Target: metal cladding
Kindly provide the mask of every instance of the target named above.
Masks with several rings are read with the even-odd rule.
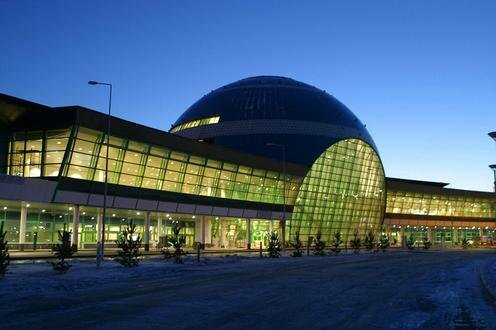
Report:
[[[259,76],[244,79],[219,88],[204,96],[184,112],[172,127],[174,133],[182,136],[249,153],[281,160],[282,154],[266,143],[273,143],[286,146],[286,161],[310,167],[318,156],[331,145],[343,139],[354,138],[365,141],[377,151],[374,142],[363,124],[346,106],[324,91],[312,86],[289,78],[272,76]],[[175,130],[179,125],[217,116],[220,118],[216,124],[202,125]]]

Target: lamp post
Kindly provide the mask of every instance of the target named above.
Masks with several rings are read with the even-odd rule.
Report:
[[[104,184],[104,195],[102,215],[102,227],[100,241],[100,249],[97,249],[97,253],[96,257],[97,267],[99,267],[104,258],[105,231],[106,213],[107,200],[108,188],[108,173],[109,151],[110,125],[111,112],[112,94],[112,84],[103,82],[92,81],[88,81],[88,85],[103,85],[109,87],[109,93],[108,112],[107,121],[106,144],[105,171]]]
[[[493,171],[494,175],[494,190],[496,194],[496,164],[491,164],[493,165],[489,165],[489,168]]]
[[[286,213],[286,147],[284,144],[270,143],[266,143],[267,146],[277,147],[281,148],[282,152],[283,170],[283,213],[281,221],[281,245],[283,252],[285,248],[285,233],[286,221],[285,217]]]

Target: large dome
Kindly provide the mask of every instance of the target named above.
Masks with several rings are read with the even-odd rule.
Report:
[[[173,125],[171,132],[186,137],[246,152],[281,160],[282,152],[269,144],[286,145],[286,161],[310,166],[325,149],[337,141],[348,138],[357,138],[366,142],[376,149],[374,142],[362,123],[346,106],[324,91],[304,83],[286,77],[268,76],[258,76],[244,79],[221,87],[204,96],[185,111]]]

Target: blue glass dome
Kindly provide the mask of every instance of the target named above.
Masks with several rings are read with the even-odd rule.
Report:
[[[221,87],[202,97],[184,112],[173,125],[172,130],[175,134],[254,154],[281,160],[283,152],[268,144],[284,145],[286,150],[286,161],[309,166],[325,149],[337,141],[348,138],[358,138],[368,143],[377,151],[374,142],[362,123],[346,106],[324,91],[312,86],[286,77],[268,76],[258,76],[244,79]],[[187,127],[187,123],[211,117],[219,117],[217,123]],[[177,130],[180,124],[187,128]]]

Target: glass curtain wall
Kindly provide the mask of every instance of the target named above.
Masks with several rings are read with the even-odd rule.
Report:
[[[30,177],[58,176],[70,135],[70,129],[65,130],[52,130],[33,132],[18,132],[13,134],[12,139],[9,145],[9,152],[7,166],[8,166],[7,173],[11,175]]]
[[[286,196],[286,204],[290,205],[294,203],[297,190],[301,182],[301,178],[288,175],[284,178],[281,173],[188,154],[175,150],[111,136],[109,143],[109,183],[158,190],[223,198],[278,204],[283,204],[283,196]],[[71,130],[15,133],[10,143],[10,149],[8,157],[8,174],[28,177],[65,176],[77,179],[90,180],[103,182],[105,178],[106,147],[103,133],[80,127],[75,127]],[[285,185],[287,193],[282,193]],[[282,183],[285,178],[287,184]]]
[[[385,202],[385,176],[379,157],[369,145],[359,139],[347,139],[334,144],[321,154],[315,162],[305,178],[299,191],[289,225],[289,240],[294,239],[294,234],[299,231],[301,240],[308,240],[308,236],[315,236],[320,230],[323,240],[330,241],[336,231],[340,231],[344,241],[348,242],[354,231],[358,230],[362,237],[369,230],[377,230],[382,223],[384,214]]]
[[[387,195],[387,203],[386,212],[390,213],[405,214],[427,215],[434,216],[451,216],[468,217],[491,218],[496,218],[496,209],[494,199],[486,198],[479,198],[463,196],[457,196],[426,193],[413,192],[392,190],[388,190]]]

